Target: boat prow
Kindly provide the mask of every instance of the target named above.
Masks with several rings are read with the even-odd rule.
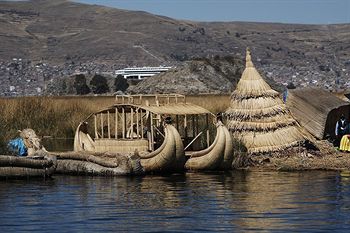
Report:
[[[141,160],[141,164],[144,168],[146,172],[150,172],[150,171],[154,172],[161,171],[166,172],[178,170],[183,170],[185,161],[185,157],[183,148],[183,144],[180,136],[178,132],[174,126],[170,125],[165,125],[165,135],[164,140],[162,144],[159,148],[154,151],[150,153],[140,154]]]
[[[229,132],[222,122],[218,120],[217,127],[217,131],[215,139],[213,143],[207,148],[203,150],[195,152],[188,153],[189,157],[184,167],[189,170],[214,170],[227,169],[231,168],[233,157],[232,153],[233,151],[233,142]]]

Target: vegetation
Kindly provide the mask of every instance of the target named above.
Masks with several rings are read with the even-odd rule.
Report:
[[[115,79],[114,85],[115,87],[115,91],[120,91],[125,92],[129,86],[128,82],[127,81],[122,75],[118,75]]]
[[[91,91],[87,84],[86,83],[86,78],[84,74],[78,74],[75,76],[74,87],[76,89],[76,93],[79,95],[84,95],[90,93]]]
[[[90,83],[92,90],[94,94],[103,94],[109,92],[110,89],[109,88],[106,77],[103,76],[98,74],[95,74],[91,80]]]
[[[34,129],[39,136],[48,136],[68,138],[73,138],[75,130],[80,121],[84,120],[89,114],[97,111],[102,108],[112,105],[114,101],[114,96],[91,96],[77,97],[79,96],[69,97],[26,97],[5,99],[7,98],[0,99],[0,154],[4,154],[6,150],[7,141],[19,136],[17,130],[28,128]],[[199,96],[187,96],[187,101],[201,106],[215,113],[224,111],[229,105],[229,95],[201,95]]]

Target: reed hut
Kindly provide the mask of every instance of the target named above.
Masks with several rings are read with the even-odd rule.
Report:
[[[290,90],[288,96],[287,105],[293,115],[298,121],[300,125],[310,132],[314,137],[321,140],[329,137],[331,138],[335,138],[335,125],[343,114],[348,120],[350,116],[350,102],[346,101],[327,91],[321,89],[311,88],[303,88],[305,89]]]
[[[297,145],[305,140],[298,124],[292,117],[286,106],[281,100],[278,92],[274,90],[265,82],[252,63],[249,49],[247,49],[246,60],[246,67],[238,84],[236,90],[232,93],[230,106],[226,111],[227,121],[227,125],[234,137],[245,145],[249,153],[269,152],[283,150],[283,149]]]

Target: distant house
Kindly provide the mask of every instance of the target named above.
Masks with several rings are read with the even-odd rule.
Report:
[[[138,67],[126,68],[115,71],[115,75],[122,75],[125,79],[132,80],[141,80],[145,78],[153,76],[160,73],[165,72],[172,68],[173,67],[168,67],[161,66],[157,67]]]
[[[304,88],[306,89],[301,89],[289,90],[288,98],[286,103],[293,115],[304,128],[306,129],[314,136],[318,139],[325,139],[328,134],[331,138],[335,138],[335,126],[341,115],[344,114],[347,119],[349,119],[350,113],[350,102],[345,101],[341,99],[332,93],[321,89]]]

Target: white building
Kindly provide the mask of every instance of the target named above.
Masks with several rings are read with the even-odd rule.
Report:
[[[173,67],[165,67],[161,66],[159,67],[143,67],[125,68],[120,70],[116,70],[115,73],[116,76],[121,75],[126,79],[138,80],[142,80],[143,79],[160,73],[165,72],[172,68]]]

